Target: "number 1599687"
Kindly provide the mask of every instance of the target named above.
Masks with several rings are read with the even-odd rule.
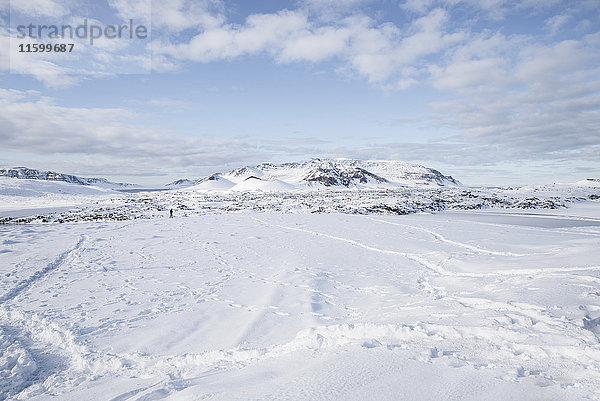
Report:
[[[50,52],[72,52],[74,45],[73,43],[67,44],[50,44],[36,43],[32,44],[19,44],[19,53],[27,53]]]

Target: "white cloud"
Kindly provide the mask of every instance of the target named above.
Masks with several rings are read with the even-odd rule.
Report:
[[[585,35],[583,38],[583,41],[586,45],[594,47],[600,47],[600,32],[597,32],[597,33]]]
[[[132,18],[139,19],[147,23],[152,23],[153,28],[159,30],[165,28],[171,32],[179,32],[191,28],[209,28],[218,26],[224,22],[224,18],[222,14],[224,10],[224,1],[220,0],[108,0],[109,5],[116,10],[119,16],[126,21]]]
[[[309,34],[300,35],[289,39],[283,46],[278,56],[278,60],[282,62],[306,61],[313,62],[321,61],[344,53],[349,45],[349,41],[352,36],[352,32],[346,27],[322,27]]]
[[[400,7],[404,9],[415,13],[424,14],[436,3],[436,0],[405,0],[400,3]]]
[[[318,9],[328,8],[339,9],[347,9],[352,8],[373,2],[375,0],[303,0],[299,2],[308,7]]]
[[[365,77],[372,83],[385,85],[389,79],[401,82],[404,87],[415,78],[401,76],[404,69],[424,57],[440,52],[464,39],[465,35],[461,33],[444,33],[444,26],[448,17],[442,9],[435,9],[428,14],[415,20],[404,30],[391,23],[378,24],[371,18],[359,15],[347,17],[335,24],[322,25],[309,20],[308,15],[299,10],[292,11],[286,10],[271,14],[254,14],[249,16],[243,25],[228,24],[203,31],[184,43],[155,42],[154,49],[156,55],[175,59],[208,62],[239,57],[247,55],[270,54],[276,61],[284,63],[303,61],[314,62],[335,58],[343,64],[344,69]]]
[[[71,76],[68,69],[60,66],[52,61],[52,55],[47,55],[45,59],[37,58],[34,63],[27,59],[27,55],[16,55],[20,57],[15,57],[15,43],[11,43],[10,37],[7,31],[0,29],[0,48],[7,49],[11,49],[12,55],[8,52],[0,52],[0,72],[22,74],[30,75],[43,82],[45,86],[53,88],[70,86],[78,82],[78,77]],[[24,44],[29,43],[35,43],[35,41],[27,39],[19,42]]]
[[[0,28],[0,47],[8,50],[0,53],[0,72],[30,75],[48,87],[57,88],[63,88],[77,84],[86,76],[103,77],[121,73],[142,73],[151,71],[151,51],[146,45],[150,43],[149,39],[145,40],[111,39],[103,37],[94,40],[92,45],[89,38],[70,37],[67,30],[64,38],[54,38],[50,42],[44,38],[18,37],[16,29]],[[34,53],[20,52],[18,47],[41,44],[57,45],[62,44],[69,46],[73,44],[72,52],[64,53],[55,51]],[[101,27],[105,26],[102,22],[91,18],[75,16],[69,16],[62,19],[62,24],[79,27],[85,19],[88,26],[95,25]]]
[[[300,0],[298,2],[301,8],[305,9],[307,11],[318,20],[323,21],[334,21],[342,19],[345,16],[355,14],[365,6],[378,3],[378,0]]]
[[[495,58],[464,58],[466,54],[477,54],[473,49],[462,49],[454,54],[462,56],[448,60],[446,66],[432,67],[432,83],[437,87],[454,95],[454,100],[433,102],[430,106],[438,116],[438,123],[456,130],[457,135],[452,139],[467,144],[478,144],[482,147],[481,156],[504,160],[558,158],[577,158],[594,160],[600,151],[600,116],[597,112],[600,108],[600,52],[584,40],[570,40],[548,45],[530,43],[526,46],[509,46],[512,38],[492,38],[496,49],[505,49]],[[522,44],[522,38],[516,37],[517,43]],[[479,49],[483,43],[474,43]]]
[[[124,21],[131,19],[148,24],[151,22],[152,4],[151,0],[107,0],[108,5],[112,8],[117,11],[117,16]]]
[[[363,4],[362,0],[306,0],[300,9],[250,15],[238,25],[227,21],[222,1],[165,0],[154,5],[155,22],[162,33],[155,41],[153,68],[162,71],[174,70],[189,62],[206,63],[264,54],[277,63],[329,61],[341,73],[361,77],[386,90],[405,90],[419,85],[432,87],[444,93],[446,100],[430,103],[434,121],[428,128],[442,127],[456,135],[434,144],[378,144],[361,148],[367,153],[414,159],[433,150],[445,161],[459,164],[488,162],[492,160],[514,160],[568,157],[593,160],[599,158],[600,106],[600,33],[589,33],[579,38],[557,42],[549,35],[512,35],[504,29],[475,31],[464,25],[457,29],[453,19],[453,7],[483,12],[487,18],[502,18],[519,10],[535,13],[535,7],[547,7],[557,1],[459,0],[404,1],[400,6],[417,14],[405,25],[385,23],[352,10],[352,5]],[[102,154],[123,160],[132,158],[143,164],[155,157],[168,165],[192,164],[197,157],[215,158],[214,150],[243,160],[245,147],[257,146],[249,141],[204,141],[176,138],[175,133],[142,126],[125,110],[62,108],[31,93],[3,91],[1,95],[0,137],[7,150],[39,152]],[[31,74],[48,85],[70,85],[77,79],[51,59],[43,63],[17,66],[25,73]],[[574,19],[576,11],[598,9],[598,4],[582,1],[557,10],[555,17],[539,21],[539,28],[556,32]],[[329,145],[305,146],[301,149],[275,144],[256,152],[256,159],[269,159],[270,152],[292,153],[296,151],[337,152]],[[106,64],[127,54],[127,49],[100,42],[94,53],[85,53]],[[131,2],[113,0],[112,4],[124,15],[136,12]],[[315,10],[328,8],[343,16],[333,21],[315,16]],[[60,139],[51,143],[44,142],[48,132],[61,132]],[[23,125],[33,111],[42,118],[30,126]],[[7,45],[5,32],[0,38],[0,45]]]
[[[418,14],[425,14],[438,7],[449,9],[455,8],[459,9],[463,12],[468,11],[474,14],[478,18],[485,18],[495,20],[503,20],[508,16],[517,13],[535,14],[564,3],[570,3],[565,0],[404,0],[400,2],[400,7],[405,10]],[[584,7],[581,3],[578,8]]]
[[[207,135],[202,139],[183,137],[167,128],[150,127],[139,123],[140,116],[124,108],[97,108],[67,107],[56,105],[54,99],[41,96],[38,92],[0,89],[0,128],[1,158],[4,154],[18,153],[34,161],[37,155],[45,157],[60,155],[82,161],[88,166],[101,166],[104,173],[122,174],[125,168],[130,175],[143,174],[153,174],[173,168],[192,168],[196,166],[224,165],[233,160],[241,164],[269,160],[285,146],[275,146],[270,149],[256,144],[246,139],[225,139]],[[164,105],[165,99],[157,99],[158,103]]]
[[[537,82],[541,81],[547,83],[552,79],[564,76],[587,67],[594,61],[600,61],[600,54],[596,49],[584,45],[581,41],[575,40],[566,40],[550,46],[544,46],[534,45],[523,48],[519,53],[519,64],[515,71],[518,78],[526,82]]]
[[[566,14],[559,14],[547,19],[545,22],[546,27],[550,32],[551,34],[555,34],[560,30],[561,30],[564,25],[571,19],[571,16]]]
[[[68,15],[69,11],[67,7],[64,6],[64,2],[58,2],[54,0],[28,0],[24,1],[18,0],[13,0],[9,2],[11,12],[17,12],[36,17],[60,17]]]
[[[174,44],[155,43],[154,51],[159,54],[167,55],[176,59],[190,59],[195,61],[206,62],[237,57],[248,54],[255,54],[263,52],[274,52],[280,49],[280,42],[301,32],[308,26],[307,16],[300,12],[282,11],[275,14],[255,14],[248,17],[244,26],[229,24],[206,30],[195,36],[188,43]]]
[[[481,12],[498,19],[510,12],[525,10],[532,13],[560,3],[555,16],[546,20],[546,26],[552,33],[566,24],[578,10],[590,10],[597,6],[588,0],[566,5],[563,0],[417,0],[405,0],[399,3],[401,8],[419,14],[405,25],[383,23],[363,14],[366,6],[381,4],[374,0],[298,0],[299,9],[249,15],[241,24],[228,23],[225,16],[226,4],[223,0],[107,0],[122,18],[148,17],[151,5],[154,34],[152,68],[158,72],[178,70],[188,61],[205,63],[256,55],[268,55],[280,63],[334,61],[336,71],[365,78],[372,84],[385,89],[406,89],[426,81],[430,74],[437,88],[465,87],[469,82],[480,86],[486,65],[495,69],[494,80],[508,82],[506,75],[496,64],[508,61],[497,55],[508,51],[502,46],[522,46],[533,39],[524,35],[508,38],[497,32],[472,32],[468,26],[457,27],[452,19],[454,10],[471,10],[474,20]],[[129,69],[147,73],[150,64],[149,53],[134,55],[125,41],[99,39],[94,47],[85,48],[80,60],[95,61],[93,65],[77,69],[75,64],[66,66],[48,58],[39,67],[17,66],[25,73],[32,74],[47,85],[64,86],[79,81],[73,74],[86,73],[93,69],[102,74],[118,73],[129,57],[133,60]],[[53,0],[35,0],[30,2],[16,2],[25,8],[49,10]],[[539,66],[523,64],[517,73],[531,75],[540,70]],[[320,19],[319,15],[328,10],[336,11],[336,20]],[[445,66],[448,54],[454,59],[453,66]],[[460,71],[470,71],[470,77],[459,77]],[[406,75],[409,67],[419,72]],[[569,56],[566,50],[555,54]],[[470,46],[460,46],[467,41],[471,42]],[[548,63],[558,62],[549,58]]]
[[[433,66],[430,68],[433,85],[440,89],[461,92],[467,89],[470,91],[493,85],[508,88],[515,83],[513,77],[505,68],[506,60],[499,58],[487,58],[462,61],[455,62],[444,68]]]
[[[214,28],[224,23],[224,17],[222,13],[224,9],[224,2],[220,0],[152,0],[152,18],[153,26],[160,28],[165,27],[170,30],[177,31],[195,27],[196,28],[207,29]]]

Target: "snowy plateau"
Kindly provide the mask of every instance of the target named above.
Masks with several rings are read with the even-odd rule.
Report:
[[[600,400],[600,180],[587,178],[576,183],[516,187],[472,188],[433,169],[400,162],[312,159],[305,162],[249,166],[201,178],[181,179],[158,190],[25,168],[0,168],[0,400],[581,400]]]

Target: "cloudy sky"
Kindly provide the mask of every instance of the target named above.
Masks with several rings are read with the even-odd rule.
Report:
[[[148,184],[162,184],[181,177],[197,178],[214,171],[266,161],[279,162],[318,157],[339,157],[404,160],[434,167],[469,184],[495,185],[576,181],[587,177],[600,177],[600,3],[596,0],[237,0],[0,0],[0,166],[18,165]],[[18,25],[79,25],[85,20],[102,28],[131,22],[149,27],[147,38],[98,38],[91,46],[89,38],[19,38]],[[19,45],[38,43],[75,43],[73,53],[18,53]]]

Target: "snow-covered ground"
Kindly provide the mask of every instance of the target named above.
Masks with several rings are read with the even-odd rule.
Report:
[[[48,213],[52,211],[68,210],[78,206],[87,205],[101,199],[109,199],[119,193],[110,189],[94,186],[84,186],[63,182],[12,178],[0,176],[0,216],[5,217],[27,216],[39,213]]]
[[[537,210],[498,209],[411,214],[406,216],[257,212],[247,209],[235,213],[184,215],[181,208],[174,219],[152,218],[124,221],[0,226],[0,399],[120,400],[191,399],[232,400],[294,399],[385,400],[600,400],[600,202],[573,203],[569,209]]]
[[[312,190],[267,192],[243,191],[208,192],[192,188],[156,191],[138,190],[127,192],[106,191],[99,188],[78,186],[73,184],[27,180],[12,179],[11,185],[21,185],[22,191],[12,190],[0,181],[0,224],[96,221],[106,221],[161,218],[168,214],[169,209],[174,209],[176,216],[192,216],[251,211],[297,213],[397,214],[451,210],[471,210],[493,208],[532,209],[558,209],[580,201],[600,199],[600,187],[571,185],[555,185],[516,189],[497,189],[454,187],[400,187],[392,189],[322,188]]]

